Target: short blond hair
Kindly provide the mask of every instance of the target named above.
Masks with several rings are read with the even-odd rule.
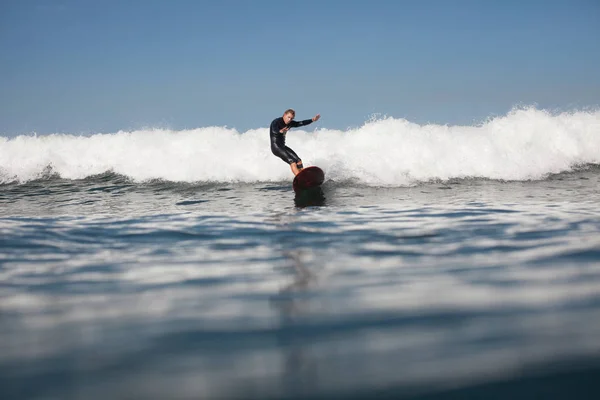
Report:
[[[294,116],[295,116],[295,112],[294,110],[290,108],[291,109],[287,109],[284,113],[283,115],[285,115],[289,113],[293,115]]]

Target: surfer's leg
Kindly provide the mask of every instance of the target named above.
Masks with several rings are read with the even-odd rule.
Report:
[[[294,162],[290,164],[291,169],[294,176],[299,175],[297,174],[301,171],[298,168],[296,163]]]
[[[276,143],[272,143],[271,148],[273,154],[280,158],[290,166],[293,174],[296,176],[302,168],[302,162],[293,150],[286,146],[281,146]],[[300,162],[300,168],[298,168],[297,162]]]
[[[272,153],[276,156],[283,160],[286,164],[295,163],[297,159],[292,156],[294,155],[289,154],[287,150],[287,147],[283,146],[278,146],[274,144],[271,147]]]
[[[294,163],[291,163],[290,165],[293,173],[296,175],[303,169],[303,165],[301,160]]]
[[[294,159],[295,162],[298,169],[299,170],[303,169],[303,165],[302,161],[298,155],[290,148],[286,146],[285,148],[286,152],[290,155],[290,157]]]
[[[295,177],[298,174],[302,168],[302,161],[298,155],[293,150],[286,146],[282,149],[281,147],[277,147],[277,151],[280,153],[284,153],[286,155],[283,157],[275,153],[275,150],[271,149],[275,155],[285,161],[289,164]]]

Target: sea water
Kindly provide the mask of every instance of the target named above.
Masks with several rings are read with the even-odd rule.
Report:
[[[307,165],[319,165],[327,175],[321,188],[309,193],[293,193],[290,168],[270,153],[267,128],[241,132],[222,126],[183,131],[153,130],[87,135],[61,134],[0,139],[0,397],[4,399],[186,399],[239,398],[263,399],[338,398],[593,398],[599,395],[600,351],[600,112],[552,113],[529,107],[473,126],[418,125],[402,119],[386,118],[345,130],[292,130],[287,141]]]

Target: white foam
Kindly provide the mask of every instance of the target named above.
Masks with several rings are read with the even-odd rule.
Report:
[[[306,165],[318,165],[326,171],[327,177],[338,180],[353,179],[368,185],[406,185],[425,180],[473,177],[510,180],[543,179],[547,174],[567,171],[580,164],[600,164],[600,111],[581,111],[555,114],[533,108],[513,110],[505,116],[492,119],[478,126],[418,125],[402,119],[386,118],[367,122],[361,127],[344,131],[324,129],[293,129],[287,136],[287,144],[299,154]],[[282,181],[291,179],[290,168],[270,152],[268,128],[262,128],[241,133],[224,127],[206,127],[191,130],[177,131],[155,129],[86,136],[59,134],[44,136],[20,136],[10,139],[0,136],[0,182],[19,181],[23,182],[38,178],[49,168],[63,178],[78,179],[110,171],[127,176],[136,181],[155,179],[190,182],[207,181],[228,182]]]

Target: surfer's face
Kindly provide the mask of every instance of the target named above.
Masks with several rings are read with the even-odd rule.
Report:
[[[293,119],[294,115],[290,113],[286,113],[285,115],[284,113],[283,119],[286,125],[289,124],[292,119]]]

